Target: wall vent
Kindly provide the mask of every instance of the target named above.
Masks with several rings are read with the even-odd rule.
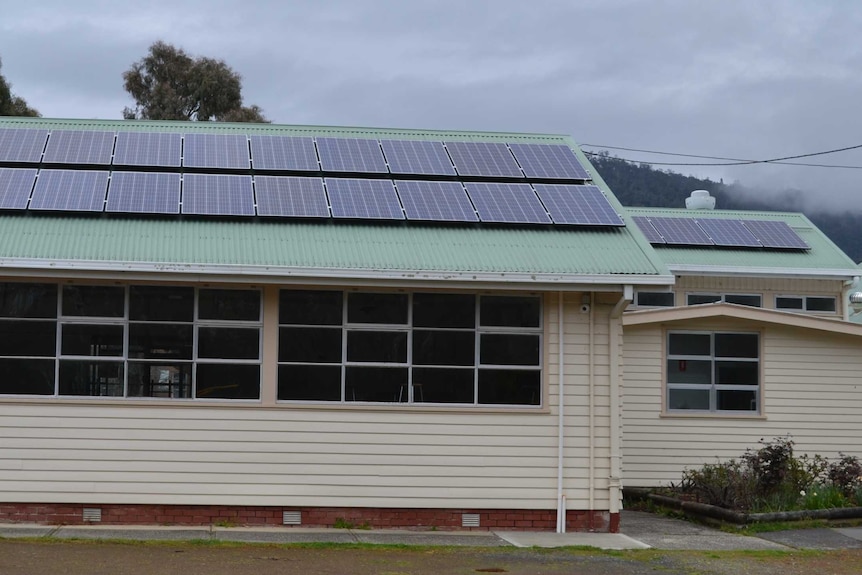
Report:
[[[466,514],[462,514],[462,527],[480,527],[480,514],[468,514],[464,513]]]
[[[283,511],[283,525],[301,525],[301,511]]]
[[[100,508],[83,508],[83,522],[101,522],[101,517],[102,513]]]

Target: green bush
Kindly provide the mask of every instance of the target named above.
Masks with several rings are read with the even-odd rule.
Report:
[[[807,510],[826,509],[840,508],[846,506],[848,502],[842,490],[835,486],[830,484],[819,484],[811,487],[809,491],[804,490],[800,491],[800,507]]]

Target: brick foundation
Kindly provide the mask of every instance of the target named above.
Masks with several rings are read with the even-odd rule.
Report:
[[[282,526],[283,511],[301,511],[302,527],[333,527],[337,524],[386,529],[425,529],[485,531],[490,530],[556,530],[556,510],[519,510],[376,508],[281,507],[241,506],[73,504],[0,503],[0,523],[31,523],[77,525],[84,524],[83,508],[101,508],[101,525],[179,525]],[[567,514],[567,531],[619,532],[619,515],[603,511],[569,510]],[[462,516],[464,514],[479,514],[479,527],[462,527]]]

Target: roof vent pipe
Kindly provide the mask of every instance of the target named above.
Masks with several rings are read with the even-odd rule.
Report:
[[[712,197],[708,190],[695,190],[690,195],[690,197],[685,199],[686,208],[692,210],[712,210],[715,208],[716,198]]]

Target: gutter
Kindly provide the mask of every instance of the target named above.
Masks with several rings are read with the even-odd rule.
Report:
[[[709,266],[690,264],[668,264],[668,268],[673,274],[680,275],[721,276],[736,275],[750,277],[787,278],[811,278],[841,280],[848,280],[859,274],[858,269],[834,269],[778,268],[756,267],[724,266]]]

